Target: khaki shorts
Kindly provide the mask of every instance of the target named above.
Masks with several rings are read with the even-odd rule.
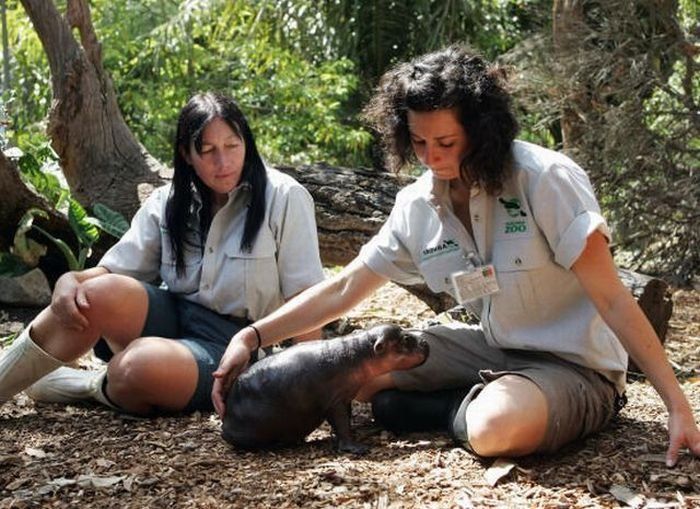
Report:
[[[411,370],[392,372],[392,377],[398,389],[429,391],[447,388],[469,387],[481,383],[486,384],[502,376],[511,374],[525,377],[537,385],[545,395],[549,411],[547,432],[538,452],[553,452],[570,442],[587,436],[598,431],[608,424],[624,403],[624,395],[618,396],[613,384],[593,370],[569,362],[550,353],[499,349],[488,345],[481,327],[456,323],[425,328],[430,348],[430,353],[425,363]]]

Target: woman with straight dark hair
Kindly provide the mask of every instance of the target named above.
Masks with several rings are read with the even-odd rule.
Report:
[[[518,456],[535,452],[549,453],[606,427],[624,404],[625,376],[629,352],[661,396],[669,411],[668,465],[674,465],[683,446],[700,455],[700,434],[691,408],[676,379],[657,336],[636,302],[620,281],[608,247],[610,232],[585,171],[561,153],[515,139],[517,128],[502,70],[462,47],[452,46],[398,65],[384,75],[365,114],[382,138],[390,165],[397,170],[412,161],[425,165],[425,174],[400,192],[386,224],[343,271],[306,291],[276,311],[254,324],[264,345],[318,327],[344,313],[389,280],[408,285],[425,282],[434,293],[447,292],[481,318],[480,326],[454,323],[426,328],[431,355],[420,367],[379,376],[358,392],[358,399],[371,400],[376,421],[394,431],[447,429],[458,443],[482,456]],[[245,365],[258,339],[250,328],[235,335],[216,372],[213,397],[219,414],[225,411],[224,393]]]
[[[95,401],[122,411],[143,415],[161,412],[211,410],[212,374],[232,335],[279,307],[287,299],[323,279],[318,248],[313,202],[308,192],[292,178],[264,165],[247,121],[233,99],[220,94],[206,93],[193,96],[180,112],[174,146],[174,175],[172,183],[154,191],[135,215],[129,230],[103,257],[96,268],[66,273],[57,281],[51,305],[42,311],[0,357],[0,405],[25,388],[34,400],[54,402]],[[89,371],[63,366],[94,348],[96,355],[109,363],[104,369]],[[298,339],[317,337],[317,330]]]

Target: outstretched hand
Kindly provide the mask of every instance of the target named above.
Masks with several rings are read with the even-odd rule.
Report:
[[[695,422],[692,411],[689,407],[681,411],[670,412],[668,421],[669,443],[666,455],[666,465],[669,467],[675,466],[678,460],[679,451],[681,447],[688,447],[692,454],[700,458],[700,430]]]
[[[243,331],[239,331],[232,339],[222,357],[217,370],[213,373],[214,379],[211,396],[214,407],[220,418],[223,419],[226,408],[226,397],[235,380],[246,367],[250,361],[251,353],[242,336]]]

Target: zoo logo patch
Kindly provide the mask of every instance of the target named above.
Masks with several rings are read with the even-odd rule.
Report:
[[[503,206],[506,212],[510,218],[513,218],[513,220],[506,221],[504,233],[506,234],[523,233],[527,232],[527,221],[519,218],[527,217],[527,213],[522,210],[519,199],[517,198],[504,199],[499,197],[498,200]]]
[[[421,255],[421,261],[429,259],[439,255],[448,253],[461,249],[457,242],[453,239],[446,239],[434,247],[427,247],[422,250]]]

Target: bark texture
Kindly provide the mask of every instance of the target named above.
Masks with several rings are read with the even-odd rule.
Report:
[[[563,60],[576,52],[581,42],[578,36],[581,32],[580,27],[584,23],[583,0],[554,0],[553,5],[553,38],[555,53],[559,60]],[[589,111],[591,106],[584,90],[577,90],[572,92],[561,112],[561,132],[563,146],[565,150],[571,151],[575,148],[584,128],[584,119],[580,116],[582,111]]]
[[[71,230],[66,218],[55,210],[47,200],[26,186],[21,179],[17,166],[0,151],[0,194],[2,198],[0,202],[0,249],[7,249],[12,243],[18,222],[27,210],[31,208],[38,208],[47,212],[49,216],[49,220],[37,219],[40,224],[61,239],[68,239],[72,238]]]
[[[66,17],[62,17],[52,0],[20,0],[24,7],[42,43],[50,65],[53,94],[48,131],[73,195],[84,205],[103,203],[128,216],[133,215],[143,198],[162,182],[163,167],[148,154],[135,138],[124,121],[118,106],[113,85],[102,65],[101,47],[96,37],[85,0],[68,0]],[[80,34],[80,41],[76,40],[73,34],[74,28]]]

